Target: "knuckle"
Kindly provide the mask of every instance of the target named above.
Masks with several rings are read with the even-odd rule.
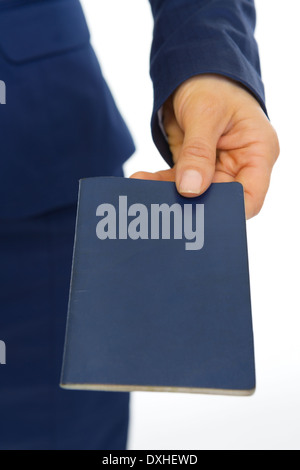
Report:
[[[250,190],[245,190],[248,209],[248,212],[251,218],[257,216],[260,212],[263,206],[265,196],[262,194],[258,196],[253,194]]]
[[[268,155],[270,155],[270,157],[273,163],[277,160],[280,154],[280,144],[277,132],[276,131],[271,124],[270,126],[269,124],[269,128],[262,138],[262,140],[264,143],[265,150]]]
[[[260,212],[262,208],[262,204],[261,204],[256,203],[255,205],[254,203],[252,214],[254,215],[252,216],[257,216]]]
[[[202,142],[191,142],[184,147],[182,153],[181,158],[188,162],[202,161],[207,165],[214,165],[216,156],[216,150],[212,150],[210,146]]]
[[[274,131],[274,153],[275,159],[276,161],[280,154],[280,144],[278,136],[275,130]]]

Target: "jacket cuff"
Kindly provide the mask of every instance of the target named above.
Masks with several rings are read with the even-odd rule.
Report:
[[[151,62],[150,72],[154,88],[154,104],[151,122],[152,135],[154,142],[162,156],[171,167],[173,165],[171,153],[166,139],[162,131],[159,121],[158,113],[164,103],[180,84],[193,76],[203,74],[216,74],[227,77],[243,85],[257,99],[265,113],[267,114],[265,103],[264,88],[260,74],[260,70],[258,62],[254,65],[240,49],[230,36],[226,36],[226,40],[203,40],[200,44],[185,46],[183,41],[181,46],[174,48],[171,44],[161,48],[158,54],[154,56]]]

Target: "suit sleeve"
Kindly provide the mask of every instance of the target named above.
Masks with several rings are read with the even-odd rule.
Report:
[[[244,85],[256,98],[266,113],[264,90],[261,75],[258,48],[254,36],[256,16],[254,0],[150,0],[154,21],[153,38],[150,61],[150,73],[154,89],[154,104],[151,124],[153,139],[158,149],[168,164],[172,166],[172,158],[167,141],[162,131],[159,121],[159,111],[166,100],[179,85],[189,78],[198,74],[213,73],[228,77]]]

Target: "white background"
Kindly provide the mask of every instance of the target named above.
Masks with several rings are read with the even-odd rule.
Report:
[[[275,167],[270,189],[263,209],[259,215],[247,223],[257,371],[257,392],[251,398],[155,393],[133,393],[132,398],[129,449],[218,450],[300,450],[300,248],[300,226],[299,221],[300,187],[299,183],[300,163],[299,139],[300,135],[300,96],[299,87],[300,55],[299,0],[256,0],[258,21],[256,35],[259,44],[269,115],[280,139],[281,155]],[[127,176],[138,170],[153,171],[167,167],[151,141],[150,120],[152,108],[152,86],[148,72],[149,55],[152,33],[152,18],[148,0],[82,0],[92,35],[92,41],[111,89],[136,142],[137,151],[125,166]]]

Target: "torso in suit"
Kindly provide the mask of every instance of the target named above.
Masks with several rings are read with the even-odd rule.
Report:
[[[135,149],[132,139],[101,73],[99,64],[91,46],[88,29],[79,0],[0,0],[0,79],[6,83],[7,97],[5,106],[0,106],[0,336],[7,346],[7,365],[0,368],[0,449],[123,449],[126,445],[128,421],[128,394],[68,392],[58,389],[66,317],[78,183],[79,178],[102,175],[122,175],[122,165]],[[150,69],[154,87],[154,100],[151,124],[153,139],[165,160],[172,165],[171,155],[159,118],[161,106],[179,84],[195,74],[212,73],[224,75],[243,84],[257,99],[265,110],[257,47],[253,34],[255,23],[255,12],[252,0],[150,0],[155,24]]]
[[[100,67],[90,43],[89,32],[79,0],[51,0],[19,2],[5,2],[0,2],[0,62],[1,78],[7,85],[7,104],[0,109],[1,117],[0,201],[0,216],[11,218],[35,214],[76,201],[79,178],[95,175],[111,175],[122,171],[122,164],[133,152],[134,146],[127,128],[115,105],[114,101],[102,75]]]

